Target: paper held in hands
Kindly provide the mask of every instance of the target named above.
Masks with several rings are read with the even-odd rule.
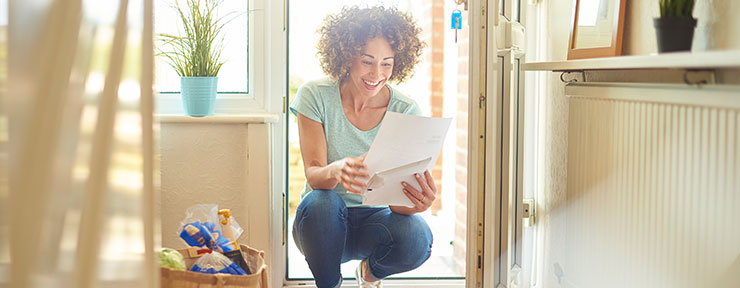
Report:
[[[392,112],[387,112],[364,161],[367,167],[370,178],[367,183],[368,189],[363,195],[363,205],[392,205],[413,207],[413,204],[402,191],[401,181],[406,181],[418,191],[421,191],[420,185],[413,176],[415,172],[423,175],[424,171],[432,169],[440,153],[444,139],[451,122],[452,118],[437,118],[417,116]]]

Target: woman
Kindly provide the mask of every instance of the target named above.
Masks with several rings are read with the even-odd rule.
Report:
[[[301,148],[307,181],[293,227],[293,234],[297,246],[304,255],[313,274],[318,287],[341,287],[340,264],[354,259],[362,260],[355,273],[360,287],[380,287],[380,280],[390,275],[412,270],[418,267],[428,259],[431,253],[432,235],[428,225],[417,213],[426,211],[435,199],[436,187],[428,171],[421,175],[415,175],[422,190],[417,190],[406,183],[401,183],[398,188],[414,203],[414,207],[389,206],[380,207],[362,206],[362,193],[366,188],[363,180],[368,178],[364,163],[364,155],[368,150],[387,111],[419,115],[421,111],[415,102],[387,84],[388,81],[402,82],[410,76],[425,44],[419,40],[420,30],[410,16],[393,8],[375,7],[370,8],[346,7],[338,14],[328,16],[324,21],[318,46],[321,66],[329,78],[308,82],[300,88],[290,110],[297,117]]]

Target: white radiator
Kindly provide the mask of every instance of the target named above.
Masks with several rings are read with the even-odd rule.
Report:
[[[566,86],[569,104],[567,200],[564,205],[565,224],[564,263],[557,263],[563,287],[740,287],[740,91],[736,87],[714,88],[710,87],[698,88],[681,85],[630,85],[590,83]]]

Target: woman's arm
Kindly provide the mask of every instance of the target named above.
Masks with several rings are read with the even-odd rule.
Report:
[[[304,163],[304,170],[308,184],[313,189],[333,189],[337,184],[341,184],[348,192],[359,194],[363,192],[365,188],[364,183],[354,178],[356,177],[366,178],[370,175],[364,172],[365,166],[363,162],[364,157],[356,158],[348,157],[335,161],[330,164],[327,163],[327,144],[322,124],[304,116],[298,112],[298,126],[301,152]]]

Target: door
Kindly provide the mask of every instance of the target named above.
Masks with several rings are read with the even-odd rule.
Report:
[[[478,131],[470,135],[470,169],[476,177],[469,178],[473,203],[469,203],[469,207],[477,207],[469,212],[469,227],[477,227],[468,236],[472,242],[468,246],[477,248],[468,254],[469,271],[476,272],[468,275],[468,287],[528,287],[531,283],[531,262],[528,256],[532,249],[524,249],[525,237],[531,239],[531,232],[523,227],[524,198],[532,198],[523,189],[525,149],[524,110],[526,104],[523,91],[524,83],[520,67],[525,58],[524,45],[525,31],[523,23],[524,14],[520,0],[497,0],[470,5],[475,8],[480,5],[480,15],[484,15],[477,24],[473,17],[471,27],[480,27],[480,34],[473,33],[471,37],[479,36],[471,42],[471,63],[478,63],[478,67],[471,67],[471,95],[479,95],[479,101],[470,103],[471,126],[470,131]],[[475,77],[475,70],[479,71],[480,77]]]
[[[525,58],[525,36],[524,17],[526,9],[522,9],[522,0],[499,0],[498,7],[496,33],[496,55],[499,62],[496,66],[499,72],[495,80],[499,83],[496,95],[496,104],[492,103],[495,110],[496,123],[500,130],[488,138],[497,137],[501,146],[490,145],[486,146],[501,159],[492,165],[499,165],[500,170],[490,169],[495,175],[491,178],[500,180],[489,191],[498,201],[491,210],[499,212],[493,215],[494,233],[498,231],[500,236],[494,238],[494,253],[498,253],[498,267],[493,272],[493,287],[527,287],[531,284],[528,276],[531,264],[523,255],[530,253],[524,248],[525,236],[530,237],[530,230],[525,230],[523,218],[525,198],[531,199],[530,192],[525,197],[524,184],[525,139],[524,119],[526,103],[524,95],[524,78],[520,68]]]
[[[434,240],[431,256],[423,265],[411,271],[393,275],[383,283],[387,285],[397,284],[406,287],[444,284],[453,287],[463,287],[466,268],[466,199],[467,149],[468,73],[469,53],[468,49],[469,17],[462,4],[458,4],[445,0],[422,1],[416,0],[370,1],[355,0],[339,2],[328,0],[313,1],[287,0],[288,12],[289,56],[288,65],[289,92],[286,103],[292,103],[299,87],[305,82],[324,77],[315,48],[319,36],[316,32],[327,15],[339,12],[343,7],[356,5],[392,7],[412,16],[422,30],[419,37],[427,43],[421,62],[415,66],[413,77],[402,83],[391,83],[400,91],[416,101],[425,116],[453,118],[453,123],[445,139],[440,158],[431,171],[438,189],[437,199],[430,209],[420,214],[430,226]],[[290,286],[312,285],[313,276],[303,256],[292,240],[292,225],[305,183],[303,165],[295,116],[286,110],[286,117],[288,121],[287,196],[284,233],[285,237],[285,283]],[[354,269],[360,261],[352,260],[341,265],[340,270],[346,284],[354,281]],[[451,28],[451,12],[460,9],[463,21],[457,36]],[[478,96],[474,101],[478,104]]]

